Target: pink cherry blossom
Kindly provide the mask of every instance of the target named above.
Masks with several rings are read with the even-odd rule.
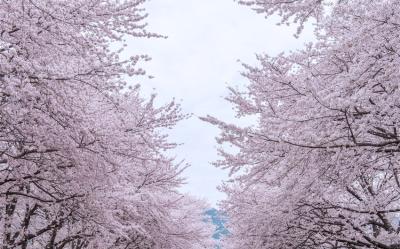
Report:
[[[221,160],[215,165],[231,170],[231,179],[220,188],[229,196],[221,205],[229,216],[228,225],[231,235],[226,239],[224,248],[286,248],[316,248],[320,249],[357,248],[399,249],[400,186],[399,181],[399,141],[398,128],[400,119],[399,104],[400,95],[399,88],[400,13],[398,1],[332,1],[310,0],[288,1],[262,0],[254,1],[239,1],[250,6],[260,13],[269,16],[276,14],[281,15],[283,23],[297,23],[301,29],[307,21],[315,24],[316,42],[308,45],[301,51],[276,56],[258,55],[259,66],[244,65],[244,75],[249,81],[247,88],[230,89],[231,93],[227,98],[235,107],[239,116],[254,116],[258,118],[257,126],[241,127],[209,117],[203,119],[221,128],[219,143],[234,145],[238,150],[220,149]]]
[[[94,248],[98,249],[169,248],[203,248],[209,245],[210,231],[202,216],[207,204],[188,196],[181,194],[177,188],[184,182],[180,174],[187,165],[177,163],[164,153],[177,145],[168,141],[165,130],[172,127],[186,115],[181,114],[179,105],[173,102],[157,107],[153,104],[154,96],[148,101],[140,97],[139,88],[128,89],[124,80],[127,75],[133,76],[143,74],[143,70],[136,66],[139,61],[148,59],[147,55],[138,55],[124,61],[119,58],[121,51],[115,52],[111,45],[123,42],[125,36],[152,38],[159,35],[146,31],[144,20],[146,15],[141,6],[144,0],[111,1],[107,0],[17,0],[0,2],[0,125],[0,243],[2,249],[73,249]]]

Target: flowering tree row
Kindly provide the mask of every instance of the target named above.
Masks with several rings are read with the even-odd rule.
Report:
[[[144,0],[111,1],[107,0],[13,0],[0,2],[0,244],[2,249],[47,249],[120,248],[128,249],[141,248],[202,248],[208,245],[209,231],[201,217],[205,204],[181,193],[176,189],[182,184],[181,173],[185,166],[166,156],[165,151],[174,148],[175,144],[168,142],[164,131],[186,116],[180,113],[179,105],[173,102],[157,108],[153,103],[154,95],[149,101],[139,97],[139,88],[128,89],[123,77],[144,74],[136,65],[139,60],[148,60],[147,56],[133,56],[127,60],[119,59],[120,51],[111,50],[111,44],[121,44],[124,36],[143,37],[154,37],[158,35],[147,32],[143,20],[146,16],[141,7]]]
[[[400,204],[400,142],[399,135],[400,109],[400,15],[399,2],[394,0],[376,1],[353,0],[343,1],[305,0],[286,1],[274,0],[242,0],[242,4],[249,5],[259,13],[269,16],[276,14],[282,16],[282,22],[299,26],[298,35],[307,21],[314,22],[316,41],[299,51],[272,57],[267,55],[258,55],[259,66],[245,65],[244,76],[250,81],[246,89],[230,89],[231,93],[227,98],[236,108],[238,116],[254,116],[258,118],[258,125],[244,128],[210,117],[204,119],[221,128],[221,134],[218,139],[221,144],[228,143],[239,149],[237,153],[221,148],[220,152],[222,159],[216,165],[230,170],[232,179],[221,187],[229,197],[221,204],[230,217],[228,228],[231,233],[224,248],[278,248],[353,249],[368,248],[391,249],[400,248],[399,226]]]

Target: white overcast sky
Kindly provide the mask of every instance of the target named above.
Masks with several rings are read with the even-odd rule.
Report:
[[[265,53],[272,55],[302,48],[305,42],[312,41],[312,32],[306,30],[299,39],[294,38],[295,27],[275,26],[278,19],[266,19],[245,6],[241,6],[232,0],[152,0],[144,5],[149,15],[148,22],[150,31],[166,35],[169,39],[140,39],[128,40],[128,46],[124,53],[129,55],[146,53],[151,56],[153,60],[142,65],[148,74],[156,77],[152,79],[145,78],[133,79],[142,85],[144,93],[156,92],[158,96],[158,103],[165,103],[173,98],[180,102],[185,113],[194,113],[193,117],[180,123],[171,133],[171,141],[184,144],[174,151],[178,159],[185,159],[192,166],[184,172],[188,183],[183,190],[195,196],[207,199],[213,206],[225,196],[215,189],[223,180],[227,179],[227,172],[216,168],[210,163],[218,159],[215,138],[219,130],[196,118],[209,114],[228,121],[233,119],[234,115],[231,105],[223,99],[227,94],[227,85],[236,86],[243,86],[248,83],[240,74],[242,67],[238,60],[252,64],[256,64],[255,53]]]

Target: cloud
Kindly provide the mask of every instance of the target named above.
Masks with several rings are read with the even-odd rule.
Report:
[[[199,120],[195,116],[213,115],[225,120],[234,120],[234,114],[229,103],[222,98],[227,95],[226,85],[243,86],[247,83],[240,75],[242,68],[238,60],[252,64],[256,63],[255,54],[264,52],[273,55],[283,51],[293,50],[303,47],[304,42],[312,40],[312,32],[307,28],[299,40],[294,38],[295,28],[275,25],[277,18],[267,19],[248,8],[238,5],[232,0],[151,0],[145,6],[150,15],[148,19],[150,31],[167,35],[169,39],[142,39],[128,40],[128,46],[125,52],[125,56],[141,53],[149,54],[153,60],[142,65],[150,76],[154,74],[155,78],[142,77],[138,79],[132,79],[132,83],[140,83],[145,94],[157,91],[159,103],[164,103],[173,98],[181,100],[184,112],[195,114],[193,118],[181,122],[171,134],[171,140],[184,144],[175,151],[178,157],[186,159],[192,166],[185,173],[188,179],[188,183],[183,189],[194,195],[206,198],[213,204],[225,197],[215,189],[227,177],[227,173],[215,168],[209,163],[217,159],[216,146],[214,138],[218,133],[217,129]]]

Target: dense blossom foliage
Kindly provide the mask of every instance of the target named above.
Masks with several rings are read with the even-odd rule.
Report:
[[[220,153],[223,158],[215,164],[231,171],[231,180],[221,187],[229,197],[221,204],[229,216],[228,227],[231,234],[224,248],[286,248],[323,249],[354,248],[372,248],[391,249],[400,248],[399,226],[400,206],[399,152],[400,92],[399,88],[400,72],[400,15],[399,2],[394,0],[376,1],[351,0],[343,1],[301,0],[297,1],[249,0],[240,3],[252,6],[257,12],[268,15],[277,14],[282,15],[282,23],[295,22],[301,28],[308,19],[315,22],[316,42],[308,45],[301,51],[276,56],[258,55],[260,66],[246,65],[245,77],[251,82],[246,89],[232,89],[228,99],[236,108],[239,117],[248,115],[259,117],[257,126],[242,128],[208,116],[205,120],[219,126],[222,132],[218,140],[221,144],[228,143],[239,149],[237,153],[221,148]]]
[[[185,116],[180,113],[179,105],[173,102],[161,107],[153,106],[154,96],[148,101],[139,97],[139,88],[128,89],[123,79],[127,75],[131,76],[145,73],[136,67],[138,60],[148,60],[147,56],[134,56],[124,62],[119,57],[120,51],[114,52],[109,45],[122,42],[124,36],[145,37],[157,36],[146,31],[143,20],[146,16],[141,8],[142,0],[115,1],[111,0],[13,0],[0,2],[0,221],[0,243],[2,249],[21,249],[142,248],[186,249],[207,247],[209,235],[208,229],[202,219],[204,204],[190,197],[180,194],[177,189],[183,183],[180,174],[184,167],[165,155],[164,151],[174,148],[175,144],[169,143],[164,132]]]

